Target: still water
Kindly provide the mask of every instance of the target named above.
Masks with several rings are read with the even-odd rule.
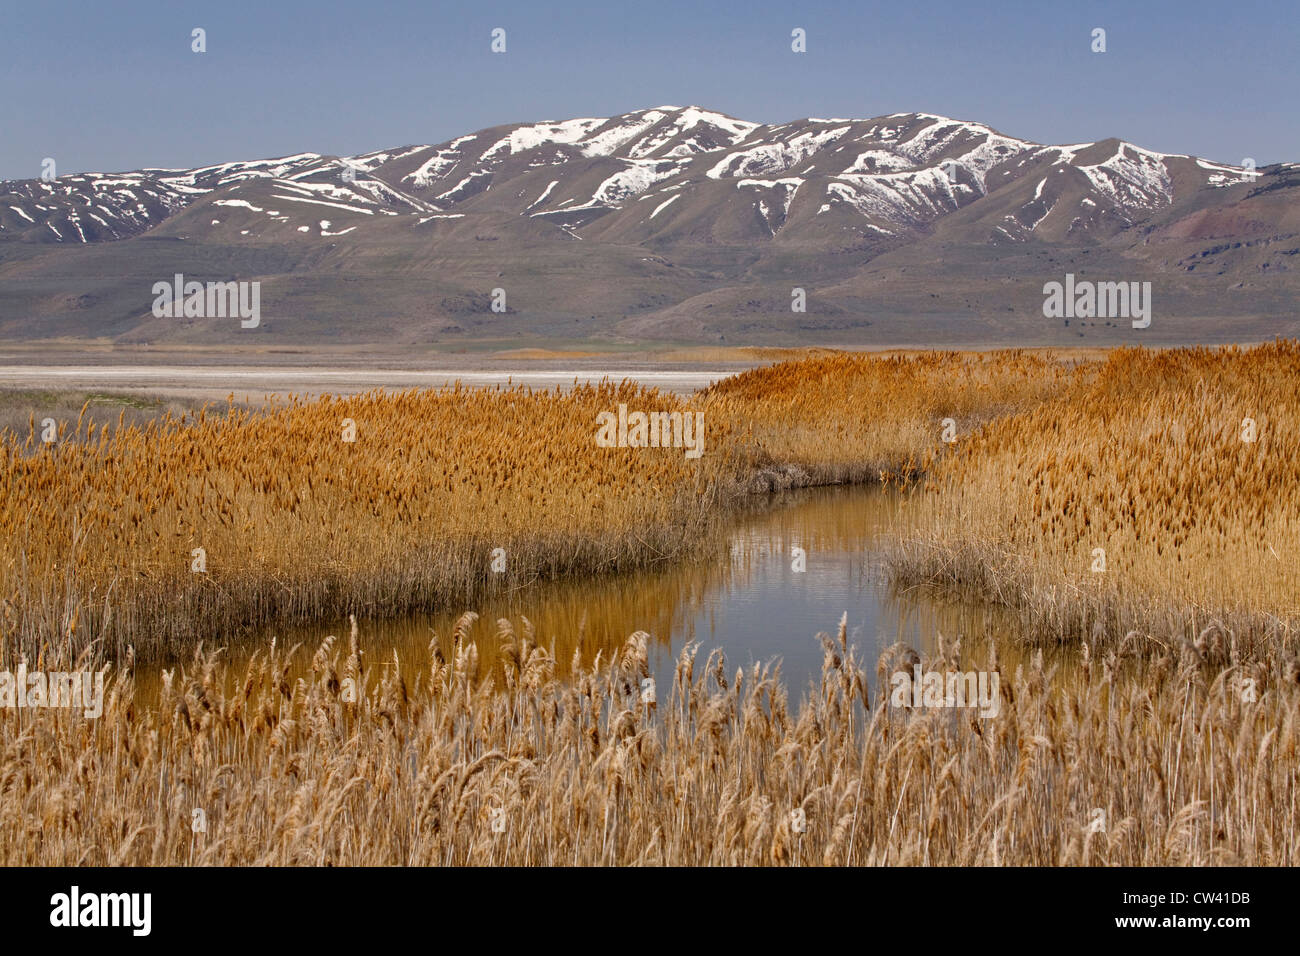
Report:
[[[481,616],[469,633],[480,649],[481,671],[492,664],[499,619],[508,618],[520,634],[524,617],[533,623],[538,643],[553,648],[562,671],[579,651],[587,664],[600,652],[604,661],[636,630],[650,633],[651,663],[663,700],[671,688],[675,661],[686,642],[699,642],[699,666],[716,647],[725,652],[729,677],[741,666],[777,661],[794,701],[820,673],[822,654],[817,632],[834,633],[846,613],[850,641],[874,684],[877,656],[888,645],[901,640],[926,655],[937,649],[939,637],[963,639],[963,650],[1008,633],[1006,618],[994,609],[945,603],[919,593],[897,593],[886,581],[883,560],[901,532],[907,530],[915,506],[905,494],[876,487],[837,487],[787,492],[762,501],[737,522],[711,559],[674,564],[659,570],[601,578],[543,583],[492,597],[471,608]],[[419,615],[359,622],[359,635],[371,674],[396,654],[408,683],[428,669],[429,643],[436,639],[445,657],[451,658],[454,626],[468,606],[454,606]],[[323,636],[334,633],[345,648],[350,627],[347,621],[324,622],[305,628],[272,630],[250,645],[264,647],[271,636],[283,647],[303,643],[297,659],[304,668]],[[229,645],[227,655],[237,663],[248,655],[249,641]],[[793,549],[804,552],[801,566]]]

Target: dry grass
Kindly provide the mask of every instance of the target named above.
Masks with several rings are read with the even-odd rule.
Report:
[[[694,398],[709,425],[704,459],[594,448],[594,415],[619,403],[668,410],[688,403],[623,384],[544,394],[515,390],[359,396],[104,432],[77,426],[78,440],[38,449],[7,438],[0,450],[0,583],[4,596],[0,663],[12,670],[22,647],[46,671],[73,658],[119,661],[102,717],[89,721],[78,711],[0,708],[0,864],[560,864],[1295,865],[1300,862],[1300,668],[1294,642],[1300,347],[1282,344],[1246,351],[1117,352],[1102,362],[1063,363],[1022,353],[876,358],[836,355],[745,373]],[[502,621],[481,663],[469,616],[421,662],[368,660],[354,631],[346,649],[328,638],[311,657],[273,645],[238,669],[199,649],[158,685],[122,645],[176,647],[208,628],[294,616],[402,608],[554,575],[666,564],[703,548],[747,488],[880,478],[926,475],[908,510],[927,509],[924,534],[901,552],[895,569],[906,582],[953,588],[1021,610],[1029,638],[1076,641],[1080,655],[1060,672],[1035,657],[1002,673],[995,643],[975,654],[943,645],[926,670],[989,670],[1001,675],[1000,713],[895,708],[875,690],[894,668],[888,653],[871,674],[841,632],[825,638],[821,683],[796,707],[775,668],[729,673],[720,656],[700,664],[688,647],[654,709],[638,702],[649,636],[635,633],[612,659],[561,661],[535,644],[530,624]],[[511,555],[506,581],[488,576],[488,551],[502,545]],[[190,547],[207,547],[209,574],[189,574]],[[957,421],[956,448],[940,441],[941,418]],[[358,442],[339,441],[341,418],[357,420]],[[1256,419],[1259,441],[1239,442],[1243,417]],[[1106,548],[1107,572],[1091,573],[1092,547]],[[805,810],[808,832],[792,833],[790,812]],[[195,808],[205,811],[206,833],[191,830]]]
[[[944,352],[905,357],[881,357],[841,353],[751,370],[724,380],[702,393],[701,400],[714,417],[743,424],[744,446],[755,468],[770,486],[871,481],[914,475],[927,459],[943,448],[943,419],[952,419],[957,436],[968,434],[991,418],[1038,404],[1059,390],[1076,373],[1051,355],[1021,352],[973,353]]]
[[[1162,640],[1198,637],[1211,623],[1248,641],[1295,642],[1300,605],[1294,586],[1300,487],[1300,345],[1285,343],[1244,350],[1121,350],[1102,361],[1018,352],[875,357],[835,353],[748,371],[686,400],[624,383],[587,386],[563,394],[512,389],[376,393],[116,427],[66,422],[61,441],[51,447],[6,434],[0,442],[0,643],[35,654],[43,645],[75,652],[95,641],[109,660],[132,644],[141,655],[190,647],[198,639],[265,625],[355,614],[377,616],[475,601],[494,589],[523,587],[538,579],[641,569],[706,553],[746,493],[800,485],[927,476],[929,517],[894,563],[901,584],[942,587],[1018,608],[1033,639],[1069,640],[1138,628]],[[623,402],[633,408],[705,412],[706,454],[693,461],[676,449],[606,449],[594,445],[594,416]],[[207,573],[190,573],[193,548],[206,550]],[[505,548],[507,573],[490,573],[491,553]],[[1242,419],[1255,420],[1259,440],[1241,442]],[[1105,549],[1106,573],[1091,573],[1094,548]],[[356,421],[357,442],[342,441],[343,419]],[[956,445],[942,442],[943,419],[953,421]]]
[[[1295,586],[1300,523],[1300,344],[1285,342],[1243,350],[1117,351],[1097,367],[1086,367],[1054,399],[990,423],[930,473],[925,532],[902,549],[894,570],[902,583],[937,585],[1016,607],[1024,613],[1027,633],[1051,640],[1085,639],[1097,628],[1114,635],[1136,627],[1162,640],[1197,640],[1207,626],[1234,633],[1245,643],[1296,642],[1300,595]],[[1243,441],[1243,420],[1255,421],[1257,441]],[[1093,572],[1096,548],[1104,549],[1105,572]]]
[[[388,615],[456,603],[462,607],[495,588],[519,588],[539,579],[640,569],[702,553],[746,491],[908,474],[923,455],[941,446],[941,418],[952,416],[963,431],[1006,409],[1041,400],[1067,372],[1049,358],[1006,353],[986,358],[952,353],[903,359],[836,355],[745,373],[689,400],[624,383],[582,387],[563,393],[524,389],[446,390],[331,398],[104,428],[85,410],[77,422],[63,421],[58,443],[43,445],[32,431],[0,437],[0,640],[35,654],[43,644],[75,651],[95,641],[111,660],[132,644],[143,656],[192,647],[195,641],[272,623],[308,622],[325,616]],[[621,403],[634,410],[703,410],[707,427],[704,456],[692,461],[679,449],[610,449],[595,446],[595,415]],[[490,572],[491,553],[505,548],[507,573]],[[207,572],[190,572],[196,547],[205,551]],[[343,419],[356,422],[356,442],[343,442]]]
[[[354,635],[346,652],[331,637],[316,650],[306,679],[289,680],[291,656],[272,646],[240,676],[209,654],[169,676],[158,701],[136,700],[129,671],[118,675],[101,719],[56,710],[0,711],[5,747],[0,759],[0,862],[6,865],[485,864],[1295,865],[1300,859],[1300,685],[1275,657],[1209,671],[1194,655],[1169,653],[1141,662],[1127,659],[1131,645],[1083,661],[1065,677],[1035,662],[1002,674],[995,655],[977,665],[1000,673],[1002,706],[996,717],[980,720],[967,711],[897,708],[867,695],[869,676],[844,638],[825,637],[821,684],[802,707],[791,708],[777,671],[728,672],[720,656],[699,664],[688,647],[654,709],[638,702],[639,681],[647,673],[646,634],[634,634],[611,660],[589,664],[575,681],[555,680],[556,661],[503,621],[504,667],[498,679],[477,679],[476,647],[460,643],[450,661],[433,652],[418,675],[367,660]],[[1258,679],[1258,701],[1243,703],[1235,681],[1246,674]],[[970,668],[949,647],[927,669]],[[789,814],[798,807],[806,813],[806,833],[792,833]],[[194,809],[204,810],[207,832],[193,832]],[[349,680],[364,689],[353,704],[345,699]],[[492,830],[493,810],[503,813],[504,832]]]
[[[378,393],[202,416],[191,422],[169,419],[106,431],[79,421],[54,446],[8,438],[0,443],[0,595],[5,596],[5,639],[30,649],[70,641],[74,651],[96,636],[116,658],[124,648],[191,647],[195,639],[256,624],[359,612],[391,614],[465,597],[480,588],[514,588],[553,574],[615,572],[666,562],[699,546],[719,520],[731,477],[725,422],[708,422],[705,456],[690,461],[680,449],[612,449],[595,447],[596,414],[626,401],[632,409],[682,409],[682,400],[628,384],[607,384],[560,393],[510,389]],[[495,548],[506,551],[506,573],[490,571]],[[205,550],[207,573],[192,573],[195,548]],[[343,441],[344,419],[355,422],[356,441]]]

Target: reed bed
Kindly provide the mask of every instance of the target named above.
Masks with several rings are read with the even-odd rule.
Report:
[[[43,443],[35,419],[25,435],[0,434],[0,651],[97,647],[106,659],[118,659],[130,645],[142,656],[167,657],[220,634],[224,639],[264,625],[474,605],[483,595],[549,578],[635,570],[709,553],[718,531],[748,491],[910,474],[921,457],[943,447],[941,419],[952,416],[960,433],[1007,409],[1042,400],[1068,372],[1052,360],[1008,352],[987,358],[953,353],[906,358],[820,357],[747,373],[687,400],[623,382],[538,393],[525,388],[444,390],[286,401],[259,408],[232,407],[142,423],[96,423],[86,408],[76,422],[62,421],[57,442]],[[624,404],[632,410],[704,414],[704,452],[692,460],[679,448],[607,448],[596,446],[596,415]],[[495,549],[503,550],[505,572],[492,571]],[[356,428],[353,442],[343,438],[349,420]],[[206,570],[194,572],[199,547]]]
[[[899,584],[945,589],[1016,608],[1030,640],[1073,642],[1138,629],[1155,641],[1198,640],[1206,632],[1295,647],[1300,606],[1293,583],[1300,517],[1300,344],[1282,342],[1252,349],[1119,350],[1101,361],[1011,351],[883,357],[831,354],[751,370],[686,399],[620,382],[542,393],[522,388],[426,391],[287,402],[109,428],[88,419],[65,423],[57,443],[3,432],[0,450],[0,656],[95,647],[101,659],[118,660],[128,647],[158,659],[271,624],[475,606],[489,595],[544,579],[644,569],[715,553],[720,531],[753,491],[838,482],[926,479],[925,490],[908,506],[926,517],[892,563]],[[596,414],[619,407],[704,414],[705,453],[693,460],[678,448],[601,448],[595,442]],[[1104,550],[1105,572],[1092,572],[1098,547]],[[1255,441],[1241,441],[1245,420],[1252,421]],[[355,423],[355,441],[343,439],[346,421]],[[207,571],[191,570],[201,547]]]
[[[0,592],[5,598],[6,647],[80,649],[94,640],[113,658],[131,644],[145,653],[187,649],[200,639],[274,621],[307,621],[350,613],[387,614],[463,601],[484,589],[520,587],[552,575],[625,571],[681,558],[710,538],[733,480],[726,422],[709,422],[705,441],[719,443],[712,453],[691,461],[681,449],[625,449],[596,447],[596,415],[624,403],[635,409],[682,411],[682,400],[631,384],[604,383],[560,394],[520,388],[383,393],[282,404],[108,429],[79,421],[53,444],[7,436],[0,444]]]
[[[989,353],[927,352],[916,355],[879,357],[844,352],[754,369],[725,379],[700,394],[705,407],[717,417],[738,424],[756,477],[750,482],[760,490],[803,485],[905,480],[915,477],[934,458],[994,418],[1036,406],[1088,372],[1086,365],[1058,360],[1052,353],[1004,351]]]
[[[1280,343],[1249,350],[1117,351],[1102,361],[1062,362],[1018,352],[872,359],[834,354],[752,371],[684,400],[621,382],[550,392],[462,389],[302,401],[111,428],[80,421],[51,446],[6,434],[0,448],[0,668],[110,667],[103,715],[89,720],[77,709],[0,707],[0,862],[9,865],[1296,865],[1300,860],[1300,677],[1295,580],[1300,345]],[[920,665],[927,671],[983,670],[1000,676],[999,712],[892,706],[887,681],[908,651],[891,647],[870,669],[844,633],[822,635],[823,671],[796,703],[775,665],[735,671],[689,644],[653,705],[641,698],[652,638],[638,631],[612,655],[579,636],[568,661],[539,645],[528,620],[499,620],[488,644],[473,614],[419,654],[371,660],[355,622],[346,643],[328,636],[313,651],[270,644],[237,665],[205,645],[240,626],[455,604],[542,578],[662,566],[711,550],[720,523],[756,489],[880,479],[917,483],[905,503],[923,529],[901,545],[893,567],[900,584],[957,590],[1019,611],[1026,638],[1078,648],[1061,671],[1036,653],[1005,667],[995,639],[975,649],[943,644]],[[678,449],[603,449],[593,443],[595,415],[623,404],[643,409],[705,412],[706,454],[692,461]],[[190,572],[194,547],[206,550],[207,572]],[[496,547],[506,550],[507,571],[489,570]],[[356,442],[342,441],[343,419],[356,423]],[[183,662],[155,675],[161,655]]]
[[[1189,651],[1138,652],[1133,638],[1083,658],[1066,676],[1042,665],[1042,653],[1004,674],[994,646],[978,665],[1001,676],[1001,708],[986,720],[963,710],[896,707],[871,690],[871,676],[844,634],[820,635],[825,656],[818,685],[793,707],[775,667],[730,672],[719,654],[699,662],[694,645],[684,649],[655,707],[641,701],[640,681],[648,675],[645,633],[633,634],[613,657],[581,663],[576,680],[557,681],[555,658],[532,642],[528,623],[498,622],[502,664],[481,675],[475,645],[462,639],[467,617],[446,660],[434,646],[418,674],[368,657],[354,630],[345,648],[331,636],[316,648],[305,677],[289,679],[290,665],[303,651],[269,647],[240,673],[230,673],[217,654],[196,651],[188,664],[168,673],[156,701],[137,700],[130,663],[115,675],[100,719],[60,710],[1,711],[0,862],[6,865],[1187,865],[1294,865],[1300,861],[1300,690],[1298,668],[1272,654],[1211,668]],[[939,671],[969,667],[959,647],[949,645],[922,666]],[[893,647],[877,662],[877,678],[888,676],[898,658]],[[1258,696],[1246,701],[1238,687],[1244,676],[1257,681]],[[803,810],[803,833],[791,819]]]
[[[920,508],[927,513],[920,532],[901,546],[892,570],[900,584],[943,588],[1018,608],[1030,639],[1074,641],[1139,629],[1156,641],[1192,641],[1206,654],[1221,654],[1224,635],[1234,634],[1245,644],[1297,645],[1300,595],[1296,582],[1300,528],[1300,343],[1285,341],[1249,349],[1120,350],[1050,400],[992,421],[932,468]]]

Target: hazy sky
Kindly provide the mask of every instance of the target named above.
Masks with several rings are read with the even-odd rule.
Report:
[[[0,0],[0,178],[39,177],[43,157],[55,157],[59,174],[156,166],[185,167],[303,152],[346,154],[405,144],[436,143],[498,123],[608,115],[661,104],[699,105],[758,122],[781,122],[808,116],[861,118],[901,111],[926,111],[985,122],[1005,133],[1046,143],[1071,143],[1117,136],[1160,151],[1190,153],[1225,162],[1300,160],[1300,7],[1298,0],[953,2],[945,0],[875,3],[675,2],[413,2],[110,0]],[[806,29],[807,53],[791,52],[791,29]],[[506,54],[489,51],[494,27],[506,29]],[[1091,31],[1106,29],[1107,53],[1091,53]],[[191,52],[191,30],[206,29],[207,53]]]

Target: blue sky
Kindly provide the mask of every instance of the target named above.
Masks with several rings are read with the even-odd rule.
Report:
[[[157,166],[184,167],[309,151],[337,154],[444,140],[498,123],[608,115],[661,104],[699,105],[762,123],[806,117],[866,117],[915,109],[985,122],[1008,134],[1053,144],[1117,136],[1160,151],[1191,153],[1223,162],[1300,160],[1300,6],[1293,0],[1062,2],[781,3],[653,2],[459,3],[314,0],[86,2],[0,0],[0,179],[40,176],[42,158],[55,157],[60,174]],[[1092,28],[1106,28],[1107,53],[1090,52]],[[489,51],[492,28],[506,29],[507,53]],[[191,29],[206,29],[208,52],[191,53]],[[806,29],[808,53],[791,53],[790,32]]]

